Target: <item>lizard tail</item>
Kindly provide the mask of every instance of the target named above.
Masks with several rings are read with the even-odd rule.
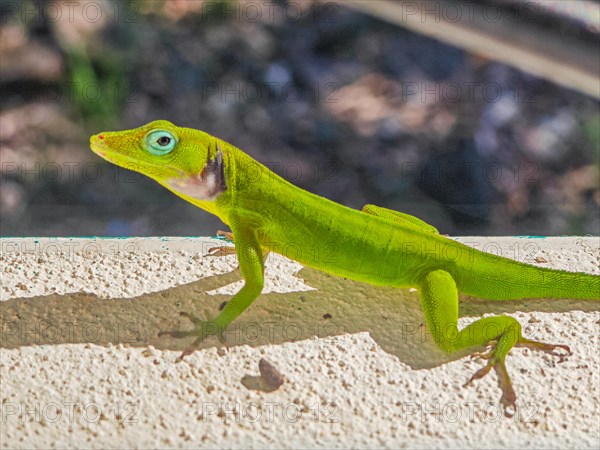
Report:
[[[472,268],[476,275],[465,279],[459,288],[463,292],[467,294],[494,300],[510,300],[534,298],[555,298],[600,300],[600,276],[586,273],[572,272],[538,267],[502,258],[503,265],[492,265],[487,267],[498,267],[498,270],[492,271],[487,270],[479,274],[477,268]],[[476,283],[470,280],[478,280]]]

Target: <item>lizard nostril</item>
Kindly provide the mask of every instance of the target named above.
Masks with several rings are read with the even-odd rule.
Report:
[[[98,137],[100,140],[104,139],[104,135],[103,134],[99,134]]]

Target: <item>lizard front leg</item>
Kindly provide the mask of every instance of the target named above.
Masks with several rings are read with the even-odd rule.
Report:
[[[245,281],[244,286],[230,299],[217,317],[208,321],[199,320],[190,314],[184,313],[183,315],[191,320],[195,327],[194,329],[187,331],[178,330],[161,332],[158,336],[167,335],[177,338],[192,336],[196,337],[195,341],[177,358],[177,362],[181,361],[183,357],[195,351],[198,345],[210,335],[217,335],[222,341],[224,331],[260,294],[264,285],[264,262],[261,248],[253,229],[240,226],[231,227],[236,237],[236,251],[238,258],[240,270]]]

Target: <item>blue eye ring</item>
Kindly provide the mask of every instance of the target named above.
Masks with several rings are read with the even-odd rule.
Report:
[[[156,156],[164,156],[172,151],[177,143],[177,139],[171,132],[163,130],[152,130],[146,134],[144,138],[144,148],[150,153]]]

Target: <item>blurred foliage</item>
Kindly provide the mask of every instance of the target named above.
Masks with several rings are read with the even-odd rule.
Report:
[[[244,2],[186,0],[114,1],[76,2],[0,2],[0,155],[2,159],[2,190],[0,196],[2,235],[208,235],[223,225],[142,176],[107,165],[88,150],[88,135],[102,130],[131,128],[159,118],[207,131],[233,143],[301,187],[357,209],[368,202],[418,215],[444,232],[454,234],[599,234],[599,101],[331,3],[310,1]]]
[[[587,120],[584,126],[587,136],[593,149],[600,149],[600,114],[593,116]],[[600,165],[600,151],[591,153],[596,158],[596,162]]]

